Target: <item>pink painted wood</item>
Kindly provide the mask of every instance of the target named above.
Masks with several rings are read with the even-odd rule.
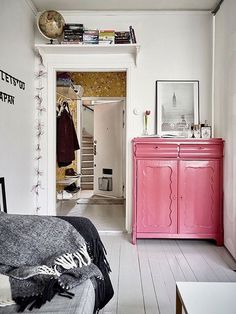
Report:
[[[179,162],[179,196],[178,200],[179,218],[179,233],[184,234],[192,233],[195,234],[217,234],[219,226],[220,210],[219,202],[220,194],[219,186],[220,164],[219,160],[200,160],[182,161]]]
[[[153,138],[133,138],[133,214],[132,241],[135,245],[137,238],[208,238],[215,239],[218,245],[223,245],[222,183],[223,171],[223,143],[222,139],[165,139]]]
[[[137,232],[156,232],[177,233],[177,161],[173,160],[137,160],[137,175],[139,179],[137,182],[137,193],[139,196],[139,201],[137,205]],[[158,209],[162,207],[162,211]]]

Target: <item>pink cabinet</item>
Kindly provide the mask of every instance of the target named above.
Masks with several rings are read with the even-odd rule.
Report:
[[[133,239],[133,243],[136,243],[136,238],[208,238],[215,239],[218,245],[222,245],[223,239],[222,214],[222,176],[223,142],[221,139],[211,139],[207,140],[199,139],[172,139],[150,138],[135,138],[133,141],[133,223],[132,227]]]

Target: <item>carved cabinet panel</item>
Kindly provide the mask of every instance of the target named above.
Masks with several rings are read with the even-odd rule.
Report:
[[[177,233],[177,224],[176,226],[177,218],[177,162],[169,160],[139,160],[137,168],[137,193],[138,197],[137,202],[137,232],[162,232]]]
[[[219,188],[220,168],[220,162],[217,160],[197,161],[193,160],[189,161],[179,161],[179,196],[178,200],[179,216],[179,233],[194,233],[209,234],[216,233],[219,225],[220,210],[219,202],[220,192]]]

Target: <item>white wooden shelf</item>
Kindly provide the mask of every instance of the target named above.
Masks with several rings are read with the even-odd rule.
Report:
[[[118,44],[102,45],[96,44],[92,45],[78,44],[36,44],[35,46],[38,51],[43,55],[44,54],[68,54],[72,55],[85,54],[128,54],[133,55],[135,62],[136,65],[139,51],[140,49],[140,45],[136,44]]]

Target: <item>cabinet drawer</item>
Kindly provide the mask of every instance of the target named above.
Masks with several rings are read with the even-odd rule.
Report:
[[[181,144],[180,146],[179,157],[183,158],[188,157],[193,157],[200,158],[198,157],[208,158],[215,157],[213,158],[219,157],[219,158],[223,156],[223,149],[222,145],[212,144]]]
[[[178,145],[176,144],[161,144],[157,143],[155,144],[147,143],[149,144],[139,143],[141,144],[136,144],[134,148],[134,153],[136,157],[164,157],[162,158],[177,157],[178,155]]]

